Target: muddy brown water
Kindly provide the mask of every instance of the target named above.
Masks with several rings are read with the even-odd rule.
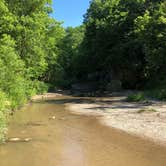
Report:
[[[21,110],[16,112],[14,116],[11,117],[8,137],[11,138],[15,137],[22,138],[32,138],[32,140],[28,142],[9,142],[0,146],[0,166],[166,166],[166,148],[141,139],[102,125],[98,122],[97,118],[88,116],[75,115],[66,110],[63,102],[60,103],[56,102],[39,102],[30,104]]]

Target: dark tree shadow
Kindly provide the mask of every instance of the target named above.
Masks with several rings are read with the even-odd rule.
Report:
[[[60,105],[67,104],[97,104],[100,106],[96,106],[87,108],[86,109],[96,110],[97,109],[103,110],[108,109],[135,109],[140,108],[140,109],[144,107],[145,106],[150,105],[152,104],[142,103],[135,103],[127,102],[126,100],[127,94],[130,92],[124,92],[112,93],[111,96],[96,97],[87,97],[89,96],[83,97],[76,97],[72,95],[68,94],[65,94],[63,91],[62,97],[60,97],[52,99],[36,101],[35,103],[46,104],[44,103],[51,104],[56,104]]]

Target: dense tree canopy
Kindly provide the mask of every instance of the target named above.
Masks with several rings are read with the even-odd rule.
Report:
[[[81,72],[84,80],[89,80],[99,82],[105,86],[109,82],[112,80],[120,80],[123,88],[144,88],[147,82],[155,78],[160,79],[164,79],[165,71],[165,53],[166,49],[165,44],[166,36],[165,34],[166,4],[164,0],[157,1],[147,0],[91,0],[90,6],[85,15],[84,19],[85,33],[79,55],[79,61],[75,63],[80,63],[77,70]],[[105,85],[103,80],[105,80],[106,84]]]
[[[21,105],[25,103],[28,98],[32,95],[36,93],[41,93],[47,87],[43,82],[46,71],[48,71],[50,64],[53,63],[55,55],[58,55],[57,48],[58,43],[63,36],[64,30],[59,23],[48,15],[52,11],[51,6],[51,1],[45,0],[0,0],[0,104],[0,137],[4,131],[3,129],[7,110],[14,109]]]

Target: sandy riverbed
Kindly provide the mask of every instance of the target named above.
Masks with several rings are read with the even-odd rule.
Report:
[[[73,97],[73,99],[66,102],[66,108],[75,114],[80,114],[90,116],[96,116],[101,123],[108,126],[121,130],[128,133],[136,135],[143,138],[150,139],[155,142],[161,144],[166,145],[166,102],[152,101],[145,103],[134,103],[125,101],[126,95],[122,95],[120,96],[107,97],[93,98],[78,98]],[[51,93],[46,94],[34,97],[33,100],[40,99],[51,99],[62,96],[61,94]],[[141,113],[138,112],[141,110],[148,110]],[[152,109],[156,110],[156,112],[150,111]]]
[[[111,97],[109,98],[98,98],[93,102],[95,103],[90,103],[68,104],[67,106],[73,113],[88,115],[97,116],[100,122],[108,126],[139,136],[143,138],[150,139],[155,142],[157,143],[166,145],[166,103],[162,102],[152,102],[148,104],[139,103],[135,103],[125,102],[124,99],[126,97]],[[138,112],[141,110],[147,110],[147,111],[140,113]],[[149,110],[154,109],[156,110],[156,112],[150,111]]]

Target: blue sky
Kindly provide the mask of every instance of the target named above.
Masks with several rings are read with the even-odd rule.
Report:
[[[86,11],[89,6],[89,4],[90,0],[53,0],[53,7],[54,11],[53,16],[54,18],[60,21],[64,21],[64,27],[71,26],[75,27],[76,26],[81,25],[81,24],[83,20],[83,16],[86,12]]]

